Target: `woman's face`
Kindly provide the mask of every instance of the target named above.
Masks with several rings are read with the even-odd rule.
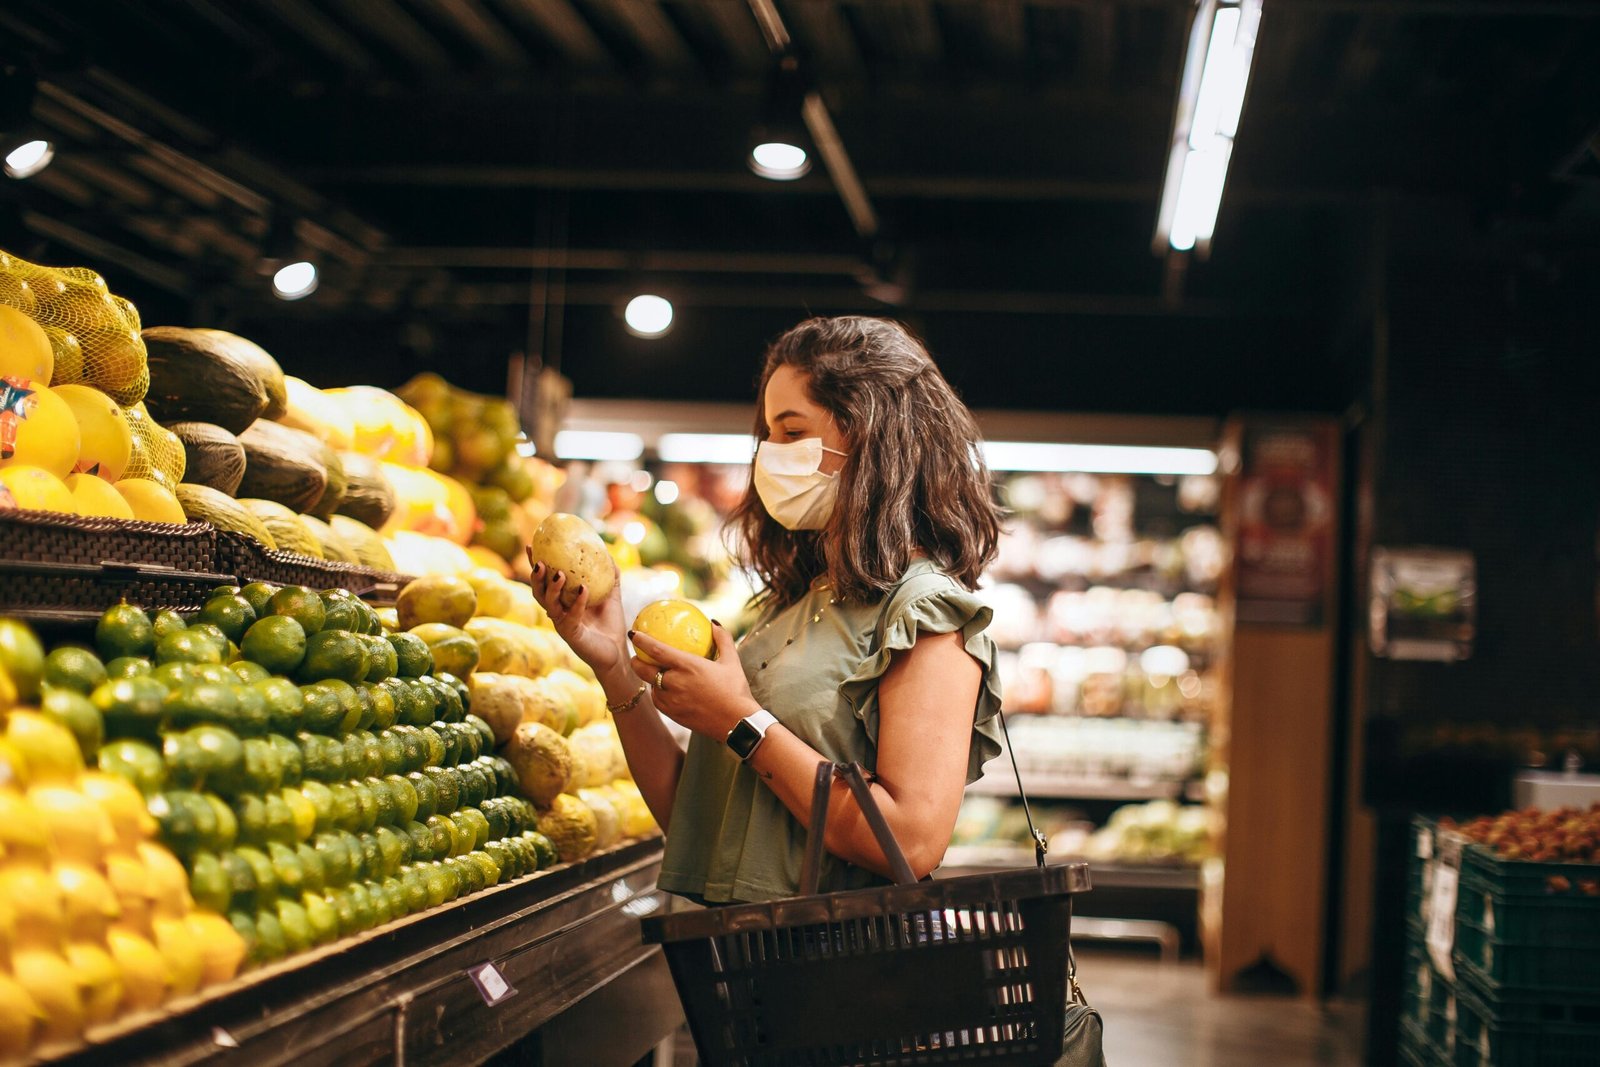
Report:
[[[787,443],[819,436],[824,447],[836,451],[823,453],[820,470],[825,473],[836,473],[843,465],[846,456],[835,454],[848,452],[848,443],[830,413],[809,398],[807,376],[787,365],[777,368],[767,382],[763,400],[763,409],[770,440],[776,443]]]

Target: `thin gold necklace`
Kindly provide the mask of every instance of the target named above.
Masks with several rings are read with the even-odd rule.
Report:
[[[804,620],[778,650],[759,663],[758,670],[763,670],[797,640],[808,623]],[[838,603],[837,597],[830,595],[829,599],[809,617],[809,624],[820,623],[828,608]],[[746,638],[747,643],[759,637],[777,621],[777,615]]]

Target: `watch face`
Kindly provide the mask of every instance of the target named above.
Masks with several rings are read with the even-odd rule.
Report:
[[[748,722],[741,720],[734,728],[727,740],[727,745],[741,760],[748,759],[750,755],[762,738],[762,734]]]

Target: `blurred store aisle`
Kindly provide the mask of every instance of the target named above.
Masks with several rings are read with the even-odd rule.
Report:
[[[1198,962],[1159,964],[1146,957],[1133,958],[1125,954],[1080,950],[1079,969],[1085,992],[1106,1021],[1106,1056],[1111,1067],[1358,1067],[1361,1028],[1353,1008],[1339,1004],[1321,1008],[1293,998],[1256,996],[1216,997],[1208,994],[1203,969]]]

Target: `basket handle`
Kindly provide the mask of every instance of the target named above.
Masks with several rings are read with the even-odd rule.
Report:
[[[917,880],[868,786],[861,764],[820,761],[817,767],[814,783],[810,823],[799,888],[800,895],[813,895],[818,892],[831,780],[836,775],[845,781],[888,861],[892,877],[897,884],[913,884]]]

